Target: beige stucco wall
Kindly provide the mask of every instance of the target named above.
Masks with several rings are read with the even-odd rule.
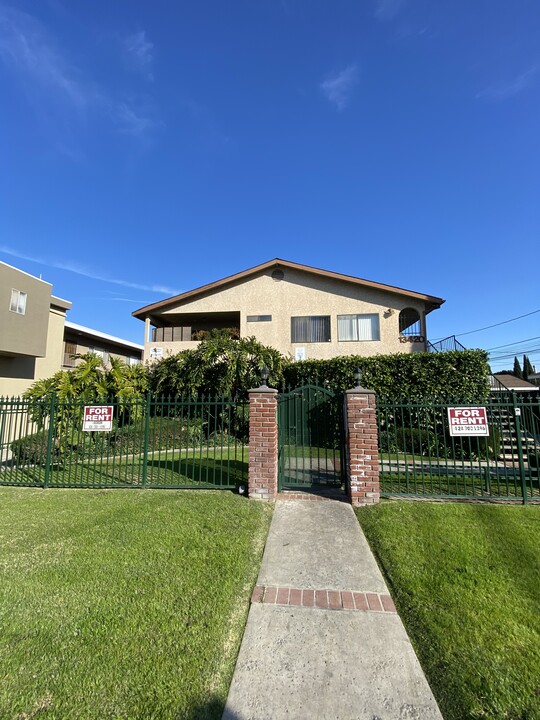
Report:
[[[8,265],[0,262],[0,352],[12,355],[22,355],[32,357],[44,356],[46,352],[47,334],[47,318],[51,301],[52,285]],[[12,288],[27,294],[25,313],[19,314],[10,310]]]
[[[21,396],[35,380],[49,377],[61,369],[63,354],[63,339],[65,312],[50,307],[48,320],[45,353],[44,357],[31,358],[27,357],[0,357],[0,396]]]
[[[296,347],[305,347],[306,359],[324,359],[342,355],[354,354],[367,356],[400,352],[413,352],[426,349],[424,343],[401,343],[399,336],[399,312],[406,307],[415,308],[423,319],[425,308],[423,302],[389,291],[374,289],[285,267],[283,280],[277,281],[271,277],[271,270],[238,282],[234,285],[167,309],[162,315],[175,325],[174,316],[179,313],[205,313],[233,311],[241,311],[241,337],[254,335],[261,343],[275,347],[284,355],[294,357]],[[340,342],[337,338],[337,316],[343,314],[363,314],[378,313],[380,321],[380,341],[356,342]],[[331,315],[331,341],[324,343],[291,343],[291,316]],[[145,342],[145,359],[149,359],[150,347],[163,346],[165,354],[194,346],[193,342],[163,343]],[[272,315],[272,322],[247,322],[247,315]],[[426,335],[425,324],[422,335]]]

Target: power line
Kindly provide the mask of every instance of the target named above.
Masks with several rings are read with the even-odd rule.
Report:
[[[532,315],[540,312],[540,308],[536,310],[514,318],[487,326],[471,331],[460,333],[454,333],[454,336],[457,337],[472,334],[503,325]],[[438,338],[432,342],[435,342],[444,338]]]
[[[486,351],[490,352],[489,351],[501,348],[520,345],[520,344],[534,340],[536,340],[540,338],[540,336],[537,336],[530,338],[519,341],[517,341],[503,345],[497,346],[491,348],[487,348]]]
[[[508,354],[504,354],[492,356],[489,356],[490,360],[495,361],[515,358],[515,353],[510,353]],[[540,347],[529,350],[527,354],[530,360],[535,353],[540,352]]]
[[[534,342],[531,342],[525,345],[521,346],[521,348],[516,351],[516,347],[512,346],[491,351],[489,349],[487,352],[492,355],[503,354],[510,354],[510,353],[518,355],[525,354],[530,351],[531,352],[536,350],[538,346],[538,341]]]

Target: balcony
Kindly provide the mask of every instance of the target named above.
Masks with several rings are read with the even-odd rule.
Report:
[[[151,334],[146,346],[151,345],[149,356],[155,359],[184,350],[195,348],[200,341],[206,339],[213,330],[229,330],[233,338],[240,338],[240,312],[217,312],[205,314],[176,314],[169,316],[163,316],[152,320],[155,326],[151,328]]]

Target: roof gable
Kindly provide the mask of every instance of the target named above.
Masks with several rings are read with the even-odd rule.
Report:
[[[439,307],[445,301],[438,297],[355,277],[300,264],[281,259],[274,259],[227,277],[155,303],[143,307],[133,312],[132,316],[143,319],[155,310],[163,310],[189,299],[191,300],[201,295],[227,287],[235,283],[270,269],[288,268],[302,271],[314,275],[338,280],[349,283],[396,294],[424,301],[427,305],[427,313]]]

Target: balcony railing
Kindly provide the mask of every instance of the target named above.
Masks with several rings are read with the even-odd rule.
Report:
[[[221,331],[228,330],[232,338],[240,338],[240,330],[236,327],[219,327],[214,328],[190,326],[170,326],[164,327],[152,328],[152,342],[174,342],[197,341],[203,340],[207,338],[213,329]]]

